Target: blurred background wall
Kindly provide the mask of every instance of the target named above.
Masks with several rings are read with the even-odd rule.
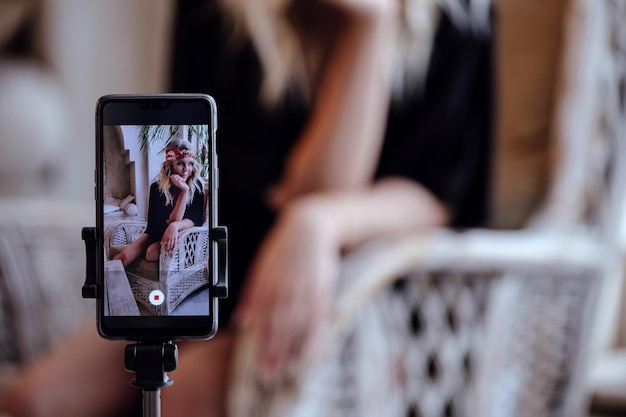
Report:
[[[169,52],[169,31],[172,6],[172,0],[43,0],[43,48],[49,58],[52,70],[58,74],[63,91],[67,94],[70,126],[68,142],[74,155],[78,156],[62,177],[65,184],[59,195],[86,204],[93,204],[93,199],[94,131],[95,103],[100,96],[113,93],[131,93],[164,92],[167,87],[167,60]]]

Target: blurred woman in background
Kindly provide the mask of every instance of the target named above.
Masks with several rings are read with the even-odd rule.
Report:
[[[213,416],[224,415],[229,357],[233,333],[240,326],[260,333],[259,370],[269,382],[293,376],[301,365],[319,353],[321,336],[328,322],[342,254],[357,244],[380,236],[407,231],[427,231],[442,224],[461,227],[480,225],[486,220],[491,128],[491,84],[489,6],[482,2],[415,0],[179,0],[175,25],[172,90],[213,94],[218,104],[218,151],[220,158],[220,222],[229,227],[231,297],[219,305],[222,330],[209,342],[182,344],[175,384],[162,392],[164,415]],[[98,339],[93,322],[87,329],[55,352],[32,366],[9,393],[0,409],[15,416],[112,416],[140,402],[128,386],[129,376],[121,370],[123,346]],[[61,378],[64,383],[52,390],[49,384]]]

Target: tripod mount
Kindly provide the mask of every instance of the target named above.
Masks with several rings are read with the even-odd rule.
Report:
[[[171,385],[173,381],[166,373],[176,370],[178,363],[178,347],[170,340],[144,340],[125,346],[124,365],[126,370],[137,374],[130,382],[132,386],[143,389],[143,417],[161,417],[161,401],[160,392],[161,388]],[[99,238],[96,227],[83,227],[82,232],[82,238],[85,243],[86,253],[86,276],[82,291],[83,298],[95,298],[102,297],[102,291],[96,280],[97,256]],[[217,279],[211,288],[215,298],[224,298],[228,297],[227,246],[227,228],[220,226],[212,229],[212,239],[218,243],[218,260],[219,268]]]
[[[143,417],[161,417],[161,407],[160,392],[161,388],[171,385],[173,381],[166,373],[176,370],[178,361],[178,350],[176,345],[171,341],[162,341],[160,342],[139,342],[132,344],[126,346],[124,360],[125,370],[136,373],[136,378],[131,380],[131,385],[143,389]]]

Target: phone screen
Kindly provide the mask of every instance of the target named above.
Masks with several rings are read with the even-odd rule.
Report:
[[[97,203],[97,224],[101,238],[99,270],[101,293],[98,304],[99,330],[104,337],[134,339],[157,338],[190,338],[211,336],[217,329],[217,303],[211,291],[217,258],[210,234],[217,224],[217,194],[215,138],[215,102],[207,95],[171,95],[137,96],[105,96],[99,101],[97,111],[96,199]]]

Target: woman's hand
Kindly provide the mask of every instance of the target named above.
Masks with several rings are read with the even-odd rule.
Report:
[[[287,205],[261,247],[253,266],[236,317],[240,325],[249,326],[259,335],[259,361],[263,375],[270,381],[290,375],[302,361],[314,357],[322,338],[322,332],[328,324],[337,284],[342,249],[351,248],[375,237],[414,231],[426,232],[449,222],[448,209],[427,190],[415,182],[400,178],[388,178],[377,182],[373,186],[351,192],[331,192],[312,194],[294,200]]]
[[[186,179],[184,178],[180,175],[176,174],[172,174],[171,176],[170,174],[170,180],[173,185],[179,189],[184,192],[188,192],[190,189],[187,183],[186,184]]]
[[[165,251],[169,253],[175,249],[178,243],[178,239],[179,227],[177,222],[171,222],[166,229],[162,237],[161,242],[161,248],[165,250]]]
[[[240,325],[253,327],[259,334],[259,360],[262,377],[269,381],[288,376],[304,360],[311,358],[319,347],[321,332],[328,323],[338,272],[340,253],[338,242],[335,235],[335,224],[313,199],[306,198],[296,201],[286,208],[264,242],[253,265],[236,317]]]

